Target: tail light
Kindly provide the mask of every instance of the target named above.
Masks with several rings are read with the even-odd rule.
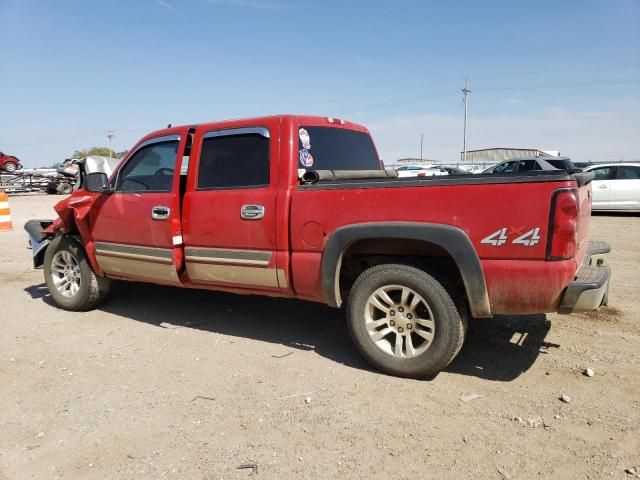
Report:
[[[426,177],[426,174],[423,172],[419,173],[418,172],[417,177]]]
[[[563,260],[575,257],[577,250],[578,214],[579,210],[578,191],[575,189],[559,189],[554,192],[551,203],[551,207],[546,254],[547,260]]]

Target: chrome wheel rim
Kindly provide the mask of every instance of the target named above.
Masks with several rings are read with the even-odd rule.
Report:
[[[398,358],[413,358],[419,356],[429,349],[433,342],[435,331],[435,325],[433,313],[425,299],[411,288],[399,285],[391,285],[378,288],[370,296],[366,304],[364,318],[367,331],[375,345],[386,354]]]
[[[51,276],[56,290],[62,295],[67,298],[72,298],[77,295],[81,284],[81,274],[79,265],[75,257],[70,252],[62,250],[56,253],[53,258],[51,268]]]

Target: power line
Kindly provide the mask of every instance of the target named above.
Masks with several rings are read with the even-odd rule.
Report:
[[[450,90],[437,93],[428,94],[415,97],[410,97],[394,101],[367,105],[352,109],[338,112],[341,115],[353,113],[357,113],[361,111],[396,106],[403,105],[432,99],[443,98],[448,96],[457,95],[457,90]]]
[[[496,86],[480,87],[476,88],[476,91],[492,91],[515,90],[543,89],[552,88],[570,88],[594,86],[602,86],[626,84],[640,83],[640,79],[614,79],[612,80],[608,80],[576,82],[558,82],[552,83],[532,84],[510,85]]]
[[[562,88],[575,88],[595,86],[602,86],[628,84],[640,83],[640,78],[634,78],[630,79],[623,79],[603,80],[576,82],[558,82],[534,84],[530,84],[498,85],[482,87],[476,87],[474,91],[491,91],[522,90]],[[452,90],[411,97],[406,97],[395,101],[391,101],[375,104],[364,105],[360,107],[338,112],[341,115],[354,113],[379,108],[392,107],[455,95],[459,92],[456,90]]]

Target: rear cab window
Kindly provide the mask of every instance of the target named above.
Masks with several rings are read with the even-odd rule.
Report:
[[[309,170],[383,170],[382,164],[374,145],[371,137],[368,133],[344,128],[300,125],[298,131],[298,169]]]

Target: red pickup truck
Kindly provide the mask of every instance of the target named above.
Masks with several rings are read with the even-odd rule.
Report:
[[[419,378],[431,377],[451,363],[463,344],[468,317],[489,318],[497,314],[587,311],[606,305],[610,271],[604,262],[609,246],[602,242],[588,242],[592,174],[545,171],[518,174],[468,175],[404,178],[384,169],[366,127],[327,117],[282,115],[166,128],[147,135],[126,156],[110,178],[99,172],[87,174],[82,188],[55,206],[59,218],[54,221],[31,221],[25,226],[31,235],[35,266],[44,265],[45,279],[53,300],[62,308],[75,311],[95,308],[106,296],[111,279],[311,300],[345,308],[351,337],[361,354],[377,368],[395,375]]]

